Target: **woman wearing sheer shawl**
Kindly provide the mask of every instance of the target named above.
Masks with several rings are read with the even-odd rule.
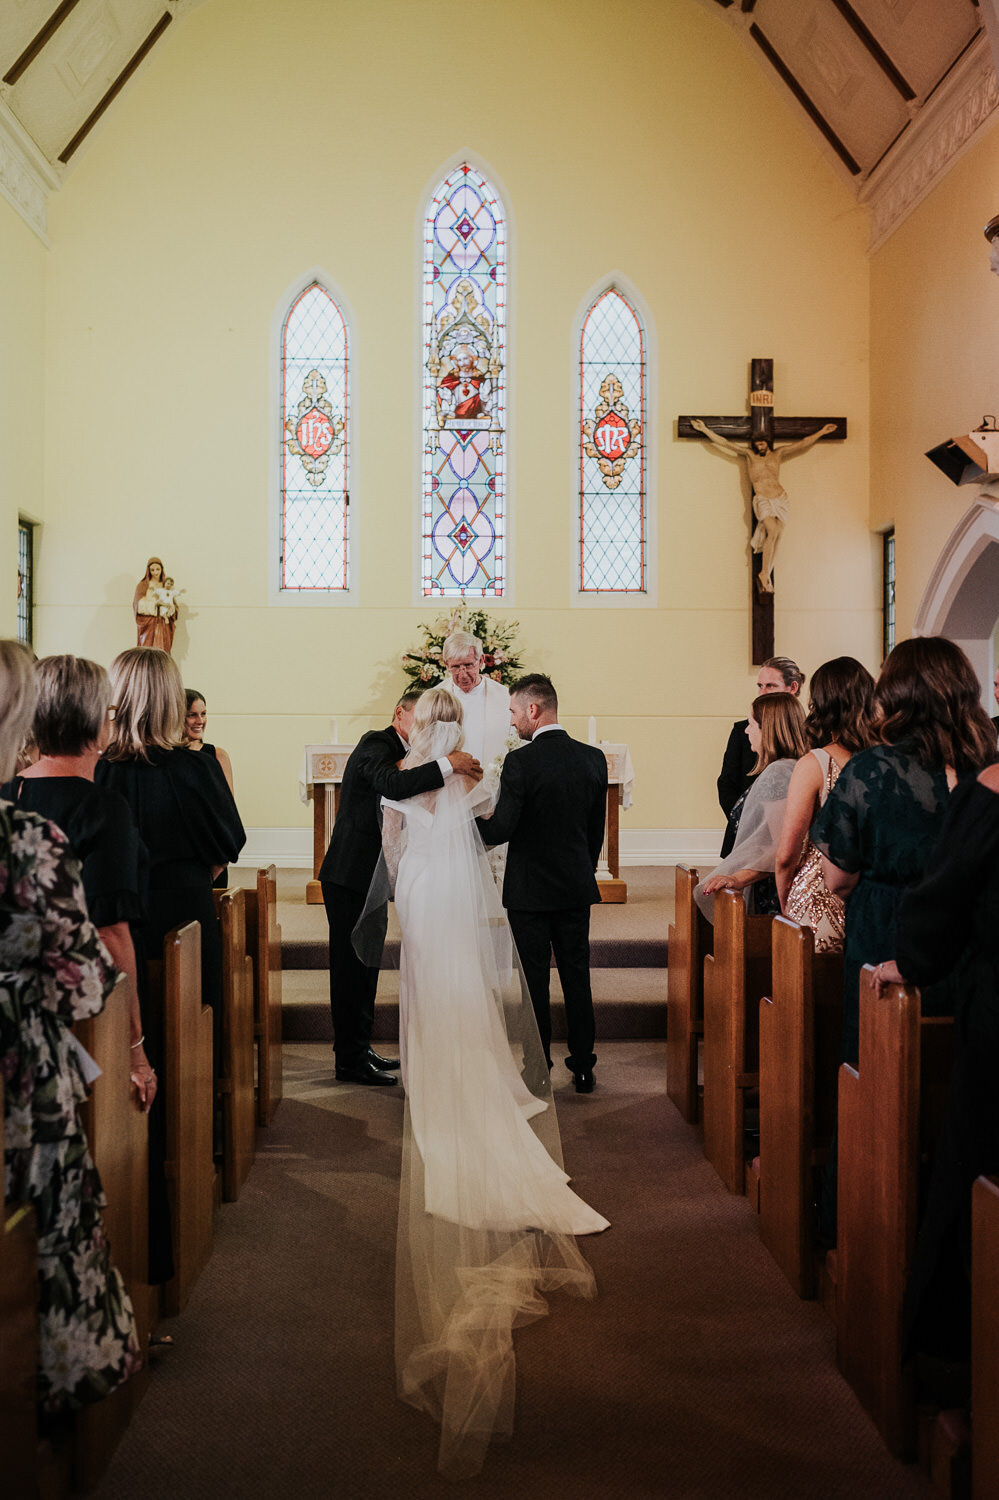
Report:
[[[790,781],[796,762],[808,749],[804,731],[805,713],[797,697],[789,693],[767,693],[757,697],[751,707],[746,733],[757,756],[752,783],[733,808],[729,819],[736,824],[735,842],[730,852],[695,890],[695,901],[709,921],[713,920],[713,893],[723,889],[743,891],[750,910],[757,914],[777,914],[780,910],[775,878],[776,862]]]
[[[583,1298],[595,1295],[594,1274],[576,1246],[574,1235],[599,1232],[609,1223],[574,1194],[564,1171],[549,1074],[509,928],[473,818],[487,811],[496,792],[455,775],[437,790],[398,804],[383,801],[383,857],[355,935],[355,947],[365,963],[376,959],[368,933],[377,930],[376,914],[393,891],[402,932],[400,988],[400,1057],[406,1094],[396,1276],[396,1360],[399,1396],[441,1422],[440,1471],[456,1479],[478,1473],[492,1435],[512,1432],[515,1391],[512,1330],[547,1313],[543,1293],[561,1288]],[[461,706],[449,692],[435,687],[417,701],[405,768],[448,754],[462,744]]]

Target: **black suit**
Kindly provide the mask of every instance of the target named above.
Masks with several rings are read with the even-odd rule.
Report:
[[[436,761],[403,772],[396,768],[407,748],[392,726],[365,734],[352,752],[345,767],[338,811],[330,844],[319,873],[330,930],[330,989],[337,1067],[355,1068],[365,1061],[373,1027],[378,969],[364,966],[354,951],[351,936],[364,905],[381,850],[380,799],[402,800],[441,787],[444,777]]]
[[[728,818],[736,802],[752,783],[752,772],[757,758],[749,743],[746,731],[748,720],[735,721],[729,736],[717,785],[718,799],[722,810]],[[721,849],[722,859],[730,852],[735,840],[735,829],[730,823],[726,829]]]
[[[545,1053],[550,1065],[551,1024],[549,999],[551,954],[553,950],[565,999],[569,1048],[568,1067],[575,1073],[591,1070],[596,1060],[593,1050],[595,1032],[589,970],[589,907],[601,900],[594,873],[603,840],[607,785],[606,759],[600,750],[571,739],[562,728],[536,733],[534,740],[508,755],[504,763],[497,806],[491,819],[479,820],[480,833],[487,844],[509,843],[503,897],[532,1000]]]

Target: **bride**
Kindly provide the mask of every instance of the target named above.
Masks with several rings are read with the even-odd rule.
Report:
[[[439,1469],[454,1479],[479,1472],[491,1435],[512,1432],[515,1388],[512,1329],[547,1313],[542,1293],[561,1288],[583,1298],[595,1295],[594,1274],[576,1246],[574,1235],[601,1232],[609,1223],[572,1192],[562,1161],[549,1073],[508,925],[473,818],[491,810],[496,791],[454,775],[439,789],[401,803],[383,802],[383,858],[354,939],[365,962],[366,914],[380,908],[392,887],[402,932],[400,988],[400,1058],[406,1093],[396,1275],[396,1360],[399,1395],[442,1423]],[[404,769],[446,756],[462,745],[462,706],[450,692],[434,687],[417,701]]]

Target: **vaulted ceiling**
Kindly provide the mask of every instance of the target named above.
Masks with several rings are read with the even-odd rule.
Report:
[[[711,9],[723,15],[764,67],[770,70],[853,178],[865,179],[879,166],[978,38],[984,24],[975,0],[709,0]]]
[[[985,18],[995,28],[994,47],[999,51],[999,0],[719,0],[690,0],[737,36],[755,62],[792,103],[803,124],[872,209],[872,244],[880,242],[928,190],[999,105],[995,68],[983,27]],[[58,185],[88,135],[174,23],[206,0],[0,0],[0,189],[45,238],[45,195]],[[689,0],[659,0],[662,5],[678,5]],[[569,20],[572,0],[561,0]]]

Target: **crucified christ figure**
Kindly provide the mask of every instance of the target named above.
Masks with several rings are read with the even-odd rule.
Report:
[[[836,430],[836,423],[829,423],[801,440],[775,447],[766,438],[758,438],[744,446],[734,444],[712,430],[702,420],[691,418],[691,425],[722,451],[745,462],[753,493],[753,508],[757,523],[751,541],[753,551],[763,553],[761,570],[757,581],[760,592],[773,593],[773,565],[777,546],[787,521],[789,501],[779,479],[781,460],[804,452],[829,433]]]

